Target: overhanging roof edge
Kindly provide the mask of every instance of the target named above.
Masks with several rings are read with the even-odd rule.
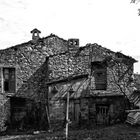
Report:
[[[47,82],[48,87],[49,86],[55,84],[66,82],[66,83],[70,81],[79,80],[79,79],[88,78],[88,74],[82,74],[84,75],[79,75],[71,77],[72,76],[62,79],[49,82]]]

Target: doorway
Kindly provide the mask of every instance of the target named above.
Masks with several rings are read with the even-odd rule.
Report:
[[[103,104],[97,104],[96,107],[96,123],[98,124],[105,125],[109,124],[109,105]]]
[[[26,99],[24,98],[16,97],[12,97],[10,98],[11,110],[11,128],[13,129],[20,130],[18,129],[23,129],[23,123],[25,122],[23,122],[26,115]]]
[[[79,100],[71,100],[70,103],[70,120],[75,123],[79,123],[80,109],[80,104]]]

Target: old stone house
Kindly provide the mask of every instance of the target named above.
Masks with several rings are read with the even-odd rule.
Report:
[[[132,84],[133,66],[136,60],[119,52],[116,53],[97,44],[88,44],[80,48],[78,39],[71,39],[65,40],[53,34],[49,36],[42,38],[39,37],[40,31],[36,29],[31,31],[32,35],[32,40],[28,42],[11,47],[0,51],[0,96],[1,108],[4,107],[7,122],[11,128],[31,128],[34,123],[34,128],[39,127],[38,130],[48,126],[48,119],[52,123],[61,122],[65,120],[66,104],[66,96],[69,91],[70,93],[70,112],[69,112],[72,123],[80,123],[87,122],[91,124],[105,124],[115,120],[121,116],[125,108],[126,98],[133,90]]]
[[[51,122],[57,122],[65,119],[66,107],[66,94],[72,90],[70,94],[70,119],[74,124],[87,123],[92,125],[95,124],[106,124],[113,123],[117,121],[122,121],[125,119],[124,116],[125,109],[129,107],[129,100],[128,98],[133,91],[133,65],[136,61],[136,60],[119,52],[116,53],[97,44],[88,44],[83,47],[78,47],[77,39],[69,39],[68,42],[68,53],[54,56],[49,58],[49,62],[50,78],[53,77],[53,80],[52,80],[46,84],[49,86],[49,96],[48,96],[50,103],[50,116]]]

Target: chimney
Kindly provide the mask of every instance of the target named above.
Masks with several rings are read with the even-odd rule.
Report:
[[[31,31],[32,35],[32,41],[34,42],[38,41],[39,37],[40,38],[39,34],[42,32],[40,31],[36,28]]]
[[[68,45],[72,47],[72,46],[75,47],[79,47],[79,39],[72,38],[74,39],[68,39]]]

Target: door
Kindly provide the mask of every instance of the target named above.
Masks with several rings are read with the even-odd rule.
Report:
[[[69,112],[70,116],[70,120],[75,123],[78,123],[79,122],[80,110],[79,100],[73,100],[71,101],[70,102],[70,108]]]
[[[74,111],[74,121],[77,123],[79,123],[80,110],[80,106],[78,102],[75,102]]]
[[[97,124],[101,124],[105,125],[109,124],[109,116],[108,112],[109,110],[109,106],[107,105],[96,105],[96,120]]]
[[[13,97],[10,98],[11,110],[11,125],[13,126],[10,126],[14,129],[18,129],[16,130],[20,129],[23,129],[24,121],[26,114],[26,110],[25,105],[26,101],[25,98]]]

